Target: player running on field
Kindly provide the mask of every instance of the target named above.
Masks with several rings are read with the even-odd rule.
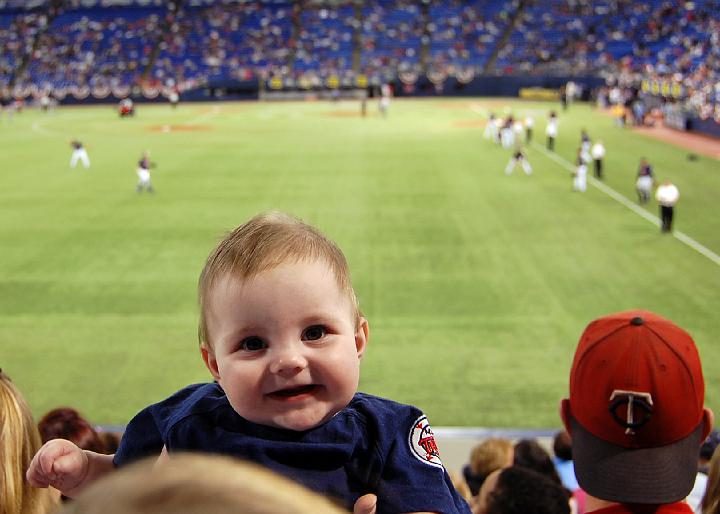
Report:
[[[157,165],[149,160],[149,151],[144,151],[138,164],[137,173],[139,180],[136,189],[137,193],[142,193],[143,190],[149,193],[155,193],[151,182],[150,169],[151,168]]]

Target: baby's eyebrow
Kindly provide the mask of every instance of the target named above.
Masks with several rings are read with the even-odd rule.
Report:
[[[323,322],[323,323],[332,322],[336,322],[340,319],[338,316],[326,313],[321,312],[317,312],[306,316],[302,318],[303,323],[309,324]]]

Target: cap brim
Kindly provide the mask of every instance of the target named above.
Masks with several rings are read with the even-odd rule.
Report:
[[[601,440],[582,427],[579,422],[570,416],[573,457],[576,477],[581,488],[589,494],[597,498],[620,503],[659,504],[671,503],[685,499],[693,487],[698,469],[698,456],[704,430],[703,422],[690,434],[679,441],[657,448],[629,449]]]

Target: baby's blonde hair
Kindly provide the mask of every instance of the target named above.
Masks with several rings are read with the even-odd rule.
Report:
[[[51,511],[58,497],[53,498],[53,490],[32,488],[26,481],[25,474],[34,455],[41,446],[41,439],[30,410],[22,395],[6,375],[0,370],[0,514],[43,514]]]
[[[198,294],[200,313],[198,336],[201,345],[211,347],[207,326],[208,302],[209,294],[220,279],[228,275],[244,280],[287,263],[320,261],[325,262],[333,273],[342,292],[346,294],[351,303],[353,314],[358,322],[361,316],[356,296],[352,286],[347,262],[344,255],[337,245],[323,235],[320,231],[298,219],[280,212],[272,211],[258,215],[229,233],[217,246],[209,256],[199,279]]]

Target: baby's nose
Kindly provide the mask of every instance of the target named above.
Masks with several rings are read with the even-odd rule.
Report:
[[[271,373],[282,374],[294,374],[301,371],[307,367],[307,360],[299,351],[284,351],[274,359],[270,367]]]

